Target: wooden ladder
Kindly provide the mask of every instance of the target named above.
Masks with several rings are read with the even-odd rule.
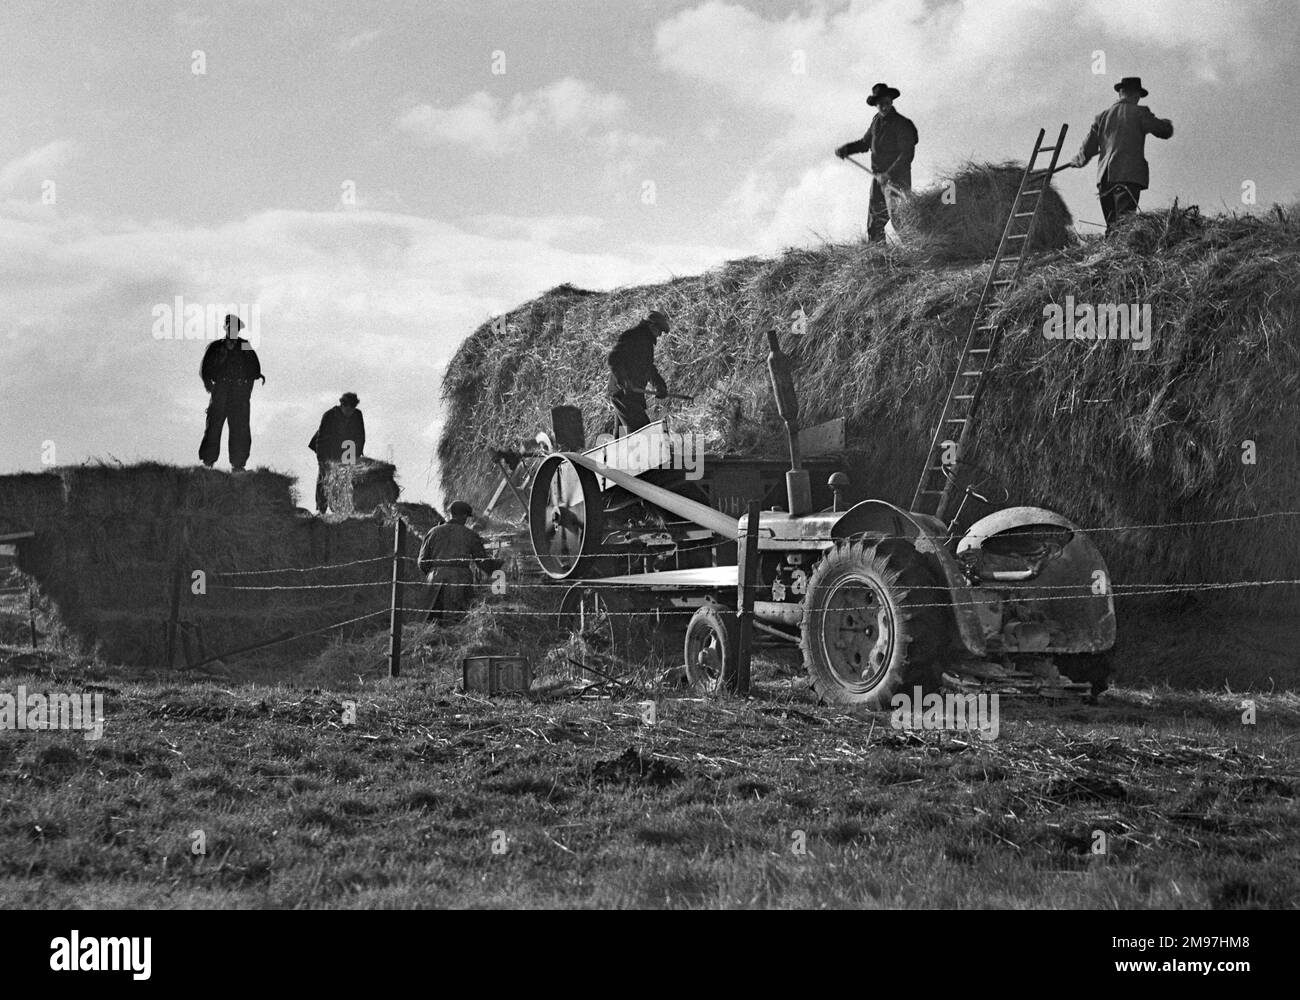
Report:
[[[1000,339],[1000,324],[991,320],[1020,280],[1043,195],[1056,168],[1068,127],[1063,124],[1054,146],[1044,146],[1045,130],[1040,129],[1030,158],[1023,173],[954,374],[910,509],[945,519],[953,498],[954,484],[944,473],[944,455],[955,443],[955,456],[960,459],[973,438],[973,425],[988,373],[991,369]],[[1051,153],[1050,164],[1044,169],[1035,169],[1040,155]],[[1004,271],[1003,265],[1014,266]]]

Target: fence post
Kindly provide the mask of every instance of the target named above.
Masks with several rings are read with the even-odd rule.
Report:
[[[391,596],[390,608],[389,678],[395,678],[400,675],[401,663],[402,625],[402,568],[405,548],[406,526],[401,517],[395,519]]]
[[[38,647],[36,623],[35,622],[35,584],[33,583],[28,586],[29,608],[29,636],[32,650],[36,650]]]
[[[748,510],[739,619],[739,636],[735,688],[737,694],[748,695],[750,691],[751,655],[754,610],[754,593],[758,578],[759,555],[758,550],[760,504],[759,500],[750,500]]]

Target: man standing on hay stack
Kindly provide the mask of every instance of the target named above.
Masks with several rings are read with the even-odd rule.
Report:
[[[459,500],[452,503],[449,509],[450,520],[431,529],[423,540],[417,561],[420,571],[425,574],[429,588],[427,594],[428,620],[454,625],[469,607],[474,592],[471,566],[477,565],[488,574],[502,566],[501,560],[488,557],[481,537],[466,525],[466,521],[472,514],[472,508],[467,502]]]
[[[243,472],[251,450],[250,399],[254,381],[260,378],[265,385],[257,355],[250,344],[237,334],[245,326],[238,316],[231,314],[225,318],[225,338],[211,343],[205,352],[201,365],[201,379],[211,398],[206,413],[205,431],[199,450],[200,461],[211,469],[220,456],[223,427],[229,421],[228,452],[233,472]]]
[[[868,243],[885,243],[885,225],[892,217],[890,200],[905,196],[911,191],[911,166],[919,137],[914,122],[895,111],[892,103],[901,95],[900,91],[881,82],[873,86],[871,95],[866,98],[866,104],[880,108],[862,139],[841,146],[834,151],[841,160],[852,154],[870,152],[873,178],[869,208]]]
[[[364,453],[365,429],[362,412],[358,409],[359,399],[355,393],[349,391],[341,395],[338,405],[326,411],[321,420],[320,426],[308,445],[318,456],[318,479],[316,487],[316,504],[318,513],[323,514],[328,508],[328,500],[325,489],[325,483],[330,462],[356,464]]]
[[[1111,107],[1096,117],[1089,133],[1070,166],[1081,168],[1100,153],[1097,186],[1107,234],[1111,234],[1118,219],[1122,216],[1137,213],[1141,191],[1149,186],[1149,168],[1144,156],[1145,137],[1148,133],[1167,140],[1174,133],[1171,120],[1157,118],[1149,108],[1137,103],[1149,93],[1142,86],[1140,76],[1121,79],[1114,88],[1121,96]]]
[[[608,357],[611,374],[609,386],[610,399],[619,421],[629,434],[649,424],[645,395],[645,388],[648,382],[654,384],[657,398],[662,399],[668,396],[667,384],[653,362],[657,339],[671,329],[669,319],[663,312],[650,311],[644,320],[621,334]]]

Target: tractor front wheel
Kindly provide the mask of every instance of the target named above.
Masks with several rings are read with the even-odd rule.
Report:
[[[949,633],[946,589],[911,545],[898,539],[842,541],[819,562],[808,583],[800,644],[812,686],[824,702],[861,705],[874,710],[888,709],[893,694],[912,687],[935,688],[941,683],[941,659]]]
[[[734,611],[713,605],[706,605],[697,609],[688,623],[684,645],[685,663],[688,680],[691,686],[704,693],[710,693],[720,690],[724,676],[734,670],[738,661],[739,627]]]

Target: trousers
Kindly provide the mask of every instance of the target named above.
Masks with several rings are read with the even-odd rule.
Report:
[[[251,431],[249,421],[252,384],[243,382],[221,381],[213,385],[206,413],[205,430],[199,450],[199,460],[206,464],[213,464],[220,458],[222,434],[225,423],[229,423],[228,452],[232,469],[243,469],[251,452]]]

